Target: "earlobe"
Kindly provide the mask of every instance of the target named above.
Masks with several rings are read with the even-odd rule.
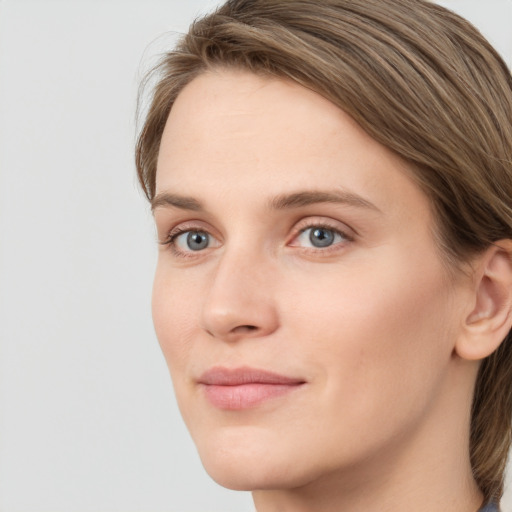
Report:
[[[462,335],[458,339],[455,349],[457,354],[464,359],[471,360],[477,360],[484,359],[495,351],[510,331],[512,324],[512,240],[502,240],[493,245],[479,258],[475,268],[474,306],[466,317]]]

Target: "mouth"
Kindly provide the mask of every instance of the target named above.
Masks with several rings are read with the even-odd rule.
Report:
[[[306,382],[305,380],[286,376],[258,369],[246,367],[231,369],[220,367],[214,367],[206,372],[199,378],[198,383],[203,390],[208,401],[217,408],[225,410],[241,410],[255,407],[265,402],[292,392],[303,386]]]

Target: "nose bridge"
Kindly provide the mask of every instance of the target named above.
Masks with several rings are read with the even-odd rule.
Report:
[[[278,320],[276,307],[272,291],[276,276],[276,270],[270,256],[264,254],[262,250],[241,243],[230,246],[226,246],[213,271],[209,289],[206,294],[203,306],[203,328],[212,336],[231,340],[243,336],[263,336],[270,333],[277,328]]]

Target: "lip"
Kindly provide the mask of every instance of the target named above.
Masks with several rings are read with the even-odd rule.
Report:
[[[197,383],[203,388],[206,397],[213,406],[225,410],[240,410],[254,407],[274,398],[282,396],[296,390],[305,384],[305,379],[290,377],[264,370],[247,367],[243,367],[232,369],[221,367],[214,367],[202,374]]]

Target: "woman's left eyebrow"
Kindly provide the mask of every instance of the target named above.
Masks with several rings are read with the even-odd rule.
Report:
[[[268,205],[270,209],[277,210],[298,208],[321,203],[329,203],[342,204],[360,208],[364,208],[376,211],[382,213],[380,209],[368,200],[352,192],[346,191],[311,191],[300,191],[287,194],[281,194],[269,200]],[[153,212],[157,209],[163,207],[172,207],[185,210],[198,211],[205,211],[202,203],[193,197],[185,196],[164,192],[155,196],[151,203],[151,209]]]
[[[332,203],[343,204],[356,207],[370,209],[382,213],[378,207],[368,200],[352,192],[346,191],[300,191],[294,193],[278,195],[270,200],[269,205],[271,209],[286,209],[303,207],[320,203]]]

